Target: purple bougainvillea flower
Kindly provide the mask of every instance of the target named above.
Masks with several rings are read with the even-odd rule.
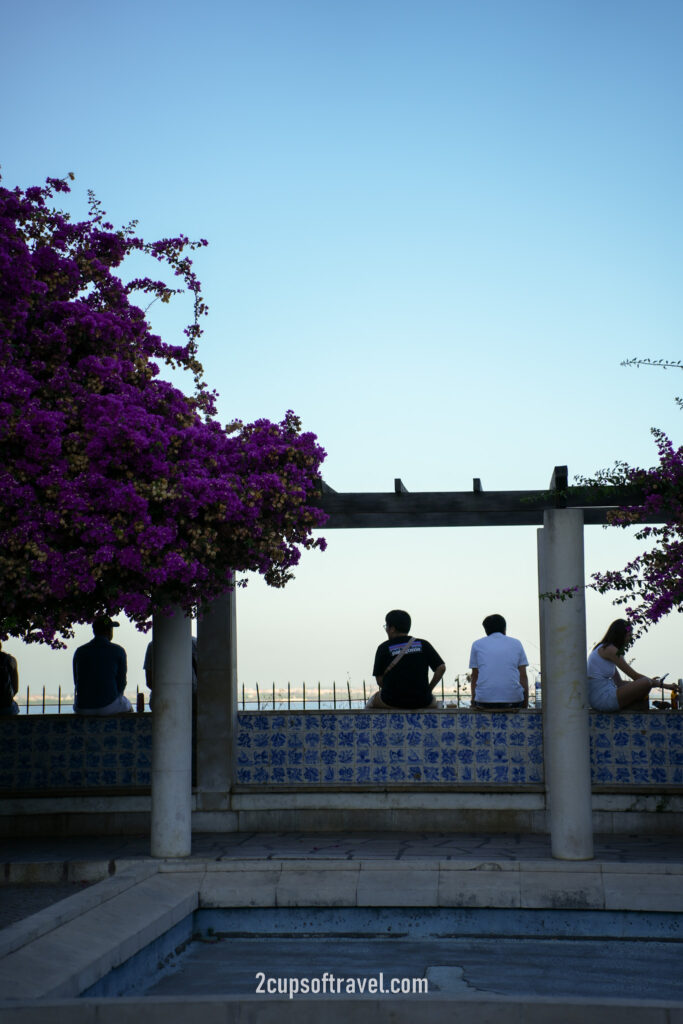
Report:
[[[76,223],[50,205],[55,193],[69,191],[66,182],[49,178],[46,186],[10,190],[0,187],[0,574],[0,639],[12,636],[58,645],[74,624],[90,621],[96,612],[123,613],[144,629],[155,607],[177,604],[188,611],[226,589],[235,570],[257,570],[273,586],[285,585],[304,548],[326,546],[311,534],[327,517],[315,504],[320,490],[319,468],[325,453],[291,411],[279,424],[267,420],[223,426],[215,419],[215,396],[204,383],[196,348],[206,307],[187,252],[207,244],[180,237],[147,244],[128,230],[114,231],[92,195],[88,218]],[[185,330],[185,345],[170,345],[152,332],[141,309],[130,300],[133,292],[164,301],[185,288],[194,295],[194,321]],[[125,284],[113,271],[134,251],[153,257],[179,277],[179,287],[142,277]],[[193,375],[190,397],[159,377],[159,364],[183,367]]]

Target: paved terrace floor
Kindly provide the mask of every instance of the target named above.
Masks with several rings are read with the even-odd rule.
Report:
[[[426,860],[500,864],[521,861],[529,868],[535,862],[547,862],[551,859],[550,838],[542,835],[435,833],[424,834],[379,832],[344,834],[296,833],[232,833],[202,834],[193,837],[192,855],[184,863],[202,865],[208,862],[251,861],[397,861]],[[57,838],[4,840],[0,857],[0,929],[115,873],[123,863],[151,860],[148,836]],[[596,835],[594,860],[590,864],[597,870],[601,864],[633,865],[634,874],[647,874],[655,864],[661,868],[683,864],[683,836],[650,836]]]
[[[677,963],[678,922],[683,911],[683,843],[680,836],[595,836],[595,860],[584,862],[553,861],[548,836],[499,834],[307,833],[196,834],[191,857],[158,861],[150,857],[148,836],[4,841],[0,861],[0,976],[6,1001],[0,1004],[0,1017],[9,1024],[67,1019],[74,1024],[104,1024],[143,1019],[173,1024],[198,1019],[244,1024],[254,1021],[253,996],[191,994],[183,981],[178,992],[108,1000],[103,996],[79,999],[78,995],[199,908],[322,908],[442,907],[644,911],[672,918],[673,960]],[[501,1020],[509,1024],[594,1024],[683,1024],[683,983],[671,965],[663,971],[667,986],[634,999],[617,987],[598,996],[541,995],[533,978],[524,994],[504,996],[463,984],[461,967],[439,959],[429,997],[420,1003],[419,1014],[426,1024],[459,1019],[478,1024]],[[347,1024],[357,1018],[345,1001],[325,1000],[306,1010],[306,1024]],[[414,1002],[394,999],[368,1005],[365,1018],[409,1024],[418,1012]],[[302,1021],[302,1003],[284,998],[259,1004],[258,1019],[264,1024]],[[41,890],[44,910],[35,904]],[[453,1017],[453,999],[461,1012]],[[64,899],[73,885],[74,897]]]
[[[193,835],[191,860],[261,859],[266,860],[294,859],[312,860],[326,858],[357,860],[380,858],[391,860],[407,860],[413,858],[464,859],[501,861],[546,860],[552,856],[549,836],[526,834],[495,834],[379,832],[323,833],[302,832],[298,833],[210,833]],[[47,864],[67,866],[86,863],[149,858],[149,836],[120,837],[58,838],[4,840],[1,861],[5,881],[19,880],[20,865],[44,865],[43,872],[49,871]],[[683,861],[683,837],[676,835],[611,835],[596,835],[594,860],[600,862],[642,863]],[[32,879],[50,881],[50,877]]]

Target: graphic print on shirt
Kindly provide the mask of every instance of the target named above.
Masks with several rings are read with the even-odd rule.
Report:
[[[389,644],[389,650],[392,657],[405,650],[405,654],[416,653],[422,653],[422,640],[413,640],[408,648],[406,650],[406,641],[395,644]]]

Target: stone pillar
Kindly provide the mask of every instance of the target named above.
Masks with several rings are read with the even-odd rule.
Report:
[[[547,791],[549,792],[552,854],[556,859],[585,860],[593,858],[592,811],[589,736],[589,718],[586,675],[586,639],[583,538],[583,512],[579,509],[552,509],[544,512],[542,572],[543,584],[547,592],[573,587],[578,588],[570,599],[545,602],[544,629],[546,642],[544,674],[544,755]]]
[[[191,620],[178,608],[174,608],[172,617],[155,612],[153,619],[154,671],[151,842],[151,852],[154,857],[187,857],[191,852],[192,750]]]
[[[203,605],[198,620],[197,753],[197,809],[207,811],[222,811],[230,808],[230,792],[233,779],[234,737],[236,728],[237,694],[236,613],[235,591],[228,591],[216,599]]]
[[[540,596],[549,590],[546,584],[545,575],[544,533],[542,528],[537,530],[537,562],[539,597],[539,640],[541,683],[545,683],[547,672],[547,621],[546,614],[548,602]],[[544,696],[542,692],[542,700],[544,704]]]

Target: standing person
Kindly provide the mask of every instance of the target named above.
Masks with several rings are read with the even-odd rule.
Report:
[[[446,666],[440,656],[428,641],[408,635],[411,627],[411,617],[406,611],[393,610],[386,614],[384,627],[388,639],[378,647],[375,656],[373,670],[379,689],[367,703],[366,708],[405,709],[417,709],[439,706],[432,692],[445,673]],[[433,672],[432,680],[428,679],[430,668]]]
[[[154,642],[150,641],[147,646],[143,666],[146,685],[150,693],[149,707],[152,708],[153,704],[154,674]],[[191,662],[192,684],[193,721],[196,717],[197,687],[197,638],[192,635],[191,642]]]
[[[113,631],[119,624],[103,614],[95,619],[92,626],[94,637],[90,642],[77,648],[73,660],[73,675],[75,688],[74,713],[85,715],[110,715],[133,711],[130,702],[124,695],[127,679],[127,657],[123,647],[113,643]]]
[[[20,709],[18,704],[14,698],[18,692],[19,685],[18,668],[16,658],[8,653],[2,651],[2,645],[0,641],[0,715],[5,716],[18,714]]]
[[[587,665],[589,697],[592,708],[599,711],[610,712],[619,710],[647,698],[652,687],[656,685],[659,679],[646,677],[635,670],[624,660],[624,653],[630,642],[631,628],[627,620],[619,619],[612,622],[603,638],[590,652]],[[619,670],[629,677],[629,681],[622,680]]]
[[[494,614],[486,617],[482,623],[486,636],[472,643],[469,665],[471,671],[471,702],[473,707],[491,710],[505,710],[528,707],[528,679],[526,669],[528,661],[520,640],[506,636],[506,621],[502,615]]]

